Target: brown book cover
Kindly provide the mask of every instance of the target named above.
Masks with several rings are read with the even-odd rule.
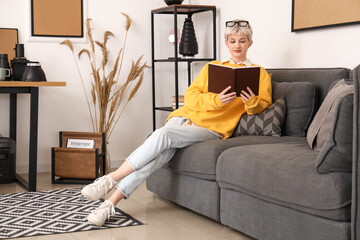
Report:
[[[232,88],[227,92],[231,92],[235,91],[237,94],[237,96],[240,96],[241,91],[244,90],[247,92],[247,87],[251,88],[255,95],[258,95],[259,88],[260,68],[259,66],[249,66],[233,67],[222,65],[217,64],[209,63],[208,82],[208,92],[219,93],[229,86]]]

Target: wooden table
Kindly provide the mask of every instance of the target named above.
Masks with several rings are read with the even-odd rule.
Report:
[[[22,93],[30,94],[30,124],[29,157],[29,167],[28,182],[22,177],[18,174],[16,174],[16,179],[29,191],[36,191],[37,171],[37,153],[38,131],[38,111],[39,91],[39,87],[57,87],[66,86],[66,82],[35,82],[13,81],[0,81],[0,94],[6,93],[10,95],[10,128],[9,132],[10,138],[16,141],[17,112],[17,94],[24,94]]]

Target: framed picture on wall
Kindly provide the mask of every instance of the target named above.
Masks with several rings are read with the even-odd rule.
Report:
[[[315,0],[292,0],[292,32],[313,29],[321,28],[351,24],[360,23],[360,0]]]
[[[8,54],[8,58],[9,62],[15,57],[15,51],[14,49],[16,44],[18,44],[18,29],[12,28],[0,28],[0,54]]]
[[[83,0],[31,0],[31,36],[38,37],[67,37],[82,38],[84,31],[84,11]]]

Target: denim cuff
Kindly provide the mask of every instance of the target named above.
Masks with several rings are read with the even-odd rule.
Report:
[[[119,184],[115,187],[124,195],[124,199],[128,199],[129,198],[129,194],[127,194],[120,188]]]
[[[127,161],[134,170],[134,171],[138,171],[138,168],[134,167],[134,165],[129,157],[124,160]]]

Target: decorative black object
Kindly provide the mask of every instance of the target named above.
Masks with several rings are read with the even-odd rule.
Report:
[[[179,47],[179,53],[184,56],[193,56],[197,54],[198,54],[198,44],[196,38],[194,26],[191,18],[191,14],[189,17],[185,19],[182,32],[181,41]]]
[[[8,58],[8,54],[0,54],[0,68],[3,68],[10,69],[9,61]],[[5,78],[6,81],[10,81],[11,79],[11,73],[10,76]]]
[[[38,62],[29,62],[28,61],[27,66],[22,77],[22,81],[32,81],[36,82],[41,81],[46,81],[46,77],[44,72],[41,67],[41,64]]]
[[[164,0],[164,2],[168,5],[178,4],[182,4],[183,0]]]
[[[22,79],[23,74],[27,66],[27,62],[31,62],[25,58],[24,55],[24,44],[16,44],[14,49],[15,51],[16,56],[12,61],[11,59],[11,64],[13,75],[13,80],[16,81],[21,81]]]
[[[9,138],[4,137],[0,137],[0,183],[9,183],[15,181],[15,162],[16,156],[15,145],[15,141]]]

